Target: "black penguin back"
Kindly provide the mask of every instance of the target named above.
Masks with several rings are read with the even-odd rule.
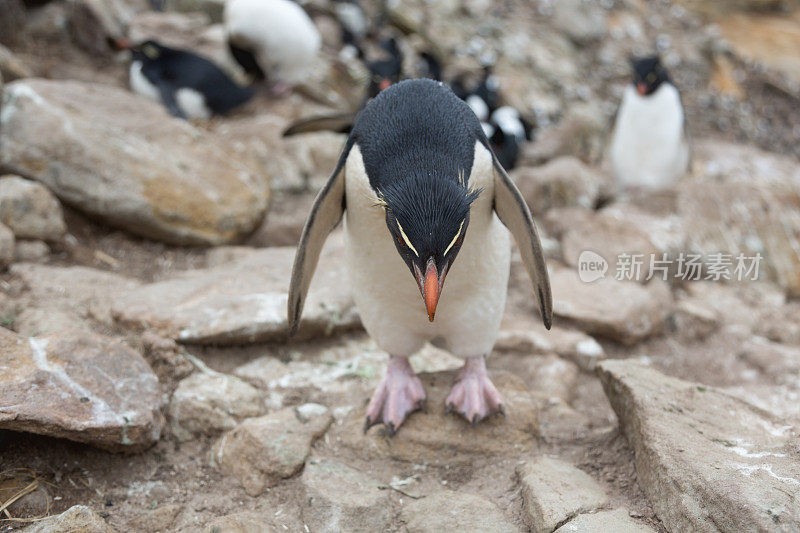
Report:
[[[165,83],[171,85],[176,91],[183,88],[192,89],[203,95],[206,105],[213,113],[223,114],[246,102],[255,94],[253,89],[239,86],[221,69],[208,59],[188,51],[158,45],[159,57],[151,59],[144,57],[142,72],[152,83],[158,86]]]
[[[442,83],[427,79],[413,79],[400,82],[384,90],[364,108],[358,116],[352,130],[351,140],[359,146],[372,187],[377,190],[383,189],[393,180],[424,170],[432,180],[456,180],[468,178],[473,163],[475,142],[487,143],[478,119],[467,105]]]

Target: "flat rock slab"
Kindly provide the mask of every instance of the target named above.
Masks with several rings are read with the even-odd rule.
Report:
[[[55,81],[39,79],[24,79],[7,85],[3,98],[0,163],[16,173],[43,183],[64,202],[106,222],[140,235],[174,244],[220,244],[233,241],[252,231],[263,217],[269,200],[269,184],[238,159],[231,156],[221,139],[184,121],[170,117],[162,106],[121,88],[75,81]]]
[[[638,481],[665,527],[671,531],[797,531],[800,527],[800,463],[797,452],[797,439],[782,420],[741,400],[706,386],[669,377],[640,363],[626,360],[600,362],[598,373],[623,431],[634,449]]]
[[[595,513],[579,515],[557,529],[554,533],[653,533],[655,530],[644,524],[636,521],[629,516],[627,511],[623,509],[617,509],[612,511],[600,511]]]
[[[663,330],[665,320],[672,308],[672,297],[666,284],[656,279],[645,285],[632,281],[618,281],[613,278],[614,272],[608,273],[606,278],[589,283],[581,282],[575,269],[558,269],[551,276],[551,284],[554,297],[554,313],[559,317],[569,320],[587,333],[605,337],[627,345],[633,345]]]
[[[522,487],[523,503],[523,513],[526,521],[533,531],[539,533],[549,533],[574,516],[598,509],[608,503],[608,497],[603,489],[591,476],[569,464],[552,458],[540,456],[517,468],[517,472]]]
[[[250,496],[257,496],[281,480],[292,476],[301,470],[310,452],[312,443],[326,431],[332,421],[332,416],[326,407],[316,404],[305,404],[295,408],[288,408],[257,418],[247,419],[217,441],[212,450],[212,461],[224,474],[236,477]]]
[[[59,515],[53,516],[37,522],[25,528],[22,533],[62,533],[66,532],[93,533],[113,533],[116,531],[108,525],[97,513],[86,506],[80,505],[76,505],[65,511]]]
[[[537,432],[537,403],[522,380],[515,375],[505,372],[489,372],[492,380],[505,399],[506,416],[493,416],[479,423],[474,427],[457,414],[445,414],[445,400],[454,382],[457,370],[418,374],[427,393],[427,412],[414,412],[391,439],[383,425],[375,426],[364,435],[363,428],[366,415],[363,408],[354,410],[341,425],[335,427],[335,435],[347,446],[366,456],[378,458],[390,458],[417,463],[449,464],[470,461],[470,454],[490,454],[523,453],[529,450],[535,441]]]
[[[295,251],[291,246],[252,251],[211,268],[184,272],[171,279],[151,284],[117,301],[113,308],[114,317],[124,325],[140,329],[154,328],[184,344],[218,344],[229,345],[283,339],[288,336],[287,307],[289,282]],[[360,327],[360,321],[344,277],[341,241],[335,238],[326,247],[310,288],[297,337],[308,338]]]
[[[498,507],[491,502],[477,495],[450,491],[441,491],[417,500],[411,500],[406,503],[401,511],[400,518],[405,522],[408,533],[459,533],[469,531],[488,533],[516,533],[521,530],[509,522]]]
[[[306,463],[301,480],[306,492],[302,512],[303,521],[312,531],[322,533],[335,533],[342,531],[367,533],[391,529],[394,512],[392,505],[390,492],[377,481],[365,473],[333,459],[313,458]]]
[[[93,445],[106,450],[131,452],[140,451],[155,443],[161,434],[163,418],[160,412],[162,396],[158,380],[141,355],[120,341],[82,331],[68,331],[41,337],[26,338],[0,327],[0,411],[0,428],[69,439]]]

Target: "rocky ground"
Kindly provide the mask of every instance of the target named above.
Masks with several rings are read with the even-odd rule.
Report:
[[[390,5],[386,20],[407,32],[401,41],[408,54],[430,48],[446,57],[446,76],[478,71],[480,56],[494,55],[505,99],[537,123],[536,141],[525,147],[522,164],[512,173],[538,220],[547,250],[557,318],[551,331],[543,330],[520,259],[514,259],[504,326],[488,368],[507,401],[507,415],[473,426],[444,411],[443,400],[462,361],[431,345],[411,359],[428,391],[428,413],[416,413],[392,439],[381,426],[362,433],[365,405],[387,359],[366,335],[343,283],[341,236],[328,240],[297,338],[288,341],[285,308],[293,249],[315,192],[332,169],[344,136],[323,132],[282,140],[280,132],[295,117],[356,105],[365,80],[358,68],[335,59],[338,36],[325,0],[309,2],[327,47],[313,78],[284,100],[262,95],[232,116],[192,124],[171,118],[161,107],[126,91],[126,59],[107,45],[113,38],[154,36],[205,53],[233,71],[218,25],[221,1],[167,1],[167,12],[154,13],[140,0],[29,2],[0,0],[0,72],[5,83],[0,114],[0,395],[0,531],[491,531],[800,531],[800,383],[800,309],[793,298],[800,294],[800,105],[800,7],[795,1],[563,2],[404,2]],[[682,93],[694,139],[693,170],[676,189],[650,196],[616,197],[601,158],[609,121],[626,79],[628,55],[650,51],[660,50]],[[614,280],[621,254],[703,254],[697,280],[682,280],[673,265],[666,276],[644,263],[639,280]],[[718,253],[763,256],[757,281],[714,280]],[[577,271],[584,250],[596,251],[610,264],[604,279],[585,284]]]

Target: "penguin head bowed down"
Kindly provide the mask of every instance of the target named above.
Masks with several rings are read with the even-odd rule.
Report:
[[[633,83],[636,88],[637,92],[640,96],[647,96],[653,93],[659,88],[662,83],[671,81],[667,71],[661,64],[658,56],[649,56],[642,58],[632,58],[631,61],[633,72]]]
[[[439,298],[442,291],[447,273],[455,260],[462,245],[469,225],[470,205],[480,194],[482,190],[471,190],[467,185],[463,169],[449,179],[430,179],[425,172],[411,172],[396,178],[387,175],[388,185],[379,190],[380,205],[384,208],[386,225],[400,256],[411,271],[426,305],[429,321],[433,322]]]

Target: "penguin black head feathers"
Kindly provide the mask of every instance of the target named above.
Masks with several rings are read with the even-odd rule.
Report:
[[[633,70],[633,83],[637,90],[639,96],[646,96],[651,94],[657,90],[662,83],[670,81],[668,73],[661,64],[658,56],[649,56],[642,58],[632,58],[631,62]]]
[[[418,283],[428,306],[431,319],[447,272],[458,254],[469,224],[470,206],[482,191],[470,189],[468,183],[474,155],[474,143],[483,134],[479,123],[467,106],[442,84],[429,80],[409,80],[392,86],[379,94],[360,114],[352,133],[352,140],[359,145],[370,184],[385,211],[385,221],[397,250]],[[387,117],[402,127],[394,127],[385,123]],[[421,135],[420,139],[408,139],[407,135]]]
[[[133,60],[147,61],[151,61],[159,59],[167,49],[155,41],[151,40],[147,40],[130,48]]]
[[[402,177],[380,191],[381,204],[385,209],[386,223],[398,252],[418,281],[422,281],[430,268],[434,266],[442,283],[446,273],[458,254],[468,227],[470,206],[482,190],[469,190],[462,175],[456,179],[432,179],[424,173],[416,172]]]

